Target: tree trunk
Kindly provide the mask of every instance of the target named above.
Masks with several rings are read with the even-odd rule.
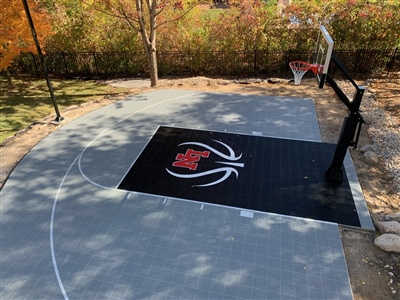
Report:
[[[147,37],[144,37],[143,39],[145,43],[146,52],[149,64],[150,73],[151,87],[156,87],[158,83],[158,72],[157,57],[155,45],[151,44],[153,43],[148,42]]]
[[[11,74],[8,67],[7,69],[6,67],[6,73],[8,84],[9,89],[12,90],[14,88],[12,80]]]
[[[149,11],[149,18],[148,22],[150,27],[147,29],[145,16],[143,13],[143,0],[136,0],[136,9],[139,15],[138,21],[142,38],[146,51],[148,58],[150,70],[151,87],[157,86],[158,82],[158,71],[156,49],[156,26],[157,4],[157,0],[146,0],[146,6]]]
[[[150,53],[148,55],[149,59],[150,73],[151,87],[156,87],[158,83],[158,74],[157,57],[156,50],[154,49],[150,49]]]

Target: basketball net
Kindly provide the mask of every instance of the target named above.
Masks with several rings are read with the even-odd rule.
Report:
[[[303,61],[293,61],[289,63],[289,65],[294,75],[295,83],[295,85],[300,85],[301,81],[302,78],[307,71],[311,69],[315,75],[318,71],[318,66],[317,64],[313,64]]]

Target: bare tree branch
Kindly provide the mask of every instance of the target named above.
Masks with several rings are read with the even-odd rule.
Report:
[[[146,0],[146,4],[149,11],[153,10],[152,9],[151,5],[150,0]]]

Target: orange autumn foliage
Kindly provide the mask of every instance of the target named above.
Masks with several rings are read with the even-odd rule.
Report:
[[[8,67],[9,67],[15,57],[21,52],[34,51],[35,47],[34,42],[24,8],[21,0],[0,0],[0,5],[1,9],[0,16],[0,72]],[[39,41],[43,41],[44,38],[51,33],[51,24],[45,9],[41,6],[40,1],[28,0],[29,7]]]

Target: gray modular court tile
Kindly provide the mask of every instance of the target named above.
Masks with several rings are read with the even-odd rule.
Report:
[[[1,280],[0,299],[353,299],[337,224],[220,206],[146,194],[116,190],[117,185],[160,125],[313,141],[320,141],[318,123],[312,99],[212,93],[174,90],[162,90],[129,97],[70,122],[39,143],[18,165],[1,191]],[[368,223],[368,211],[360,209],[365,217]],[[364,205],[360,197],[360,208]]]

